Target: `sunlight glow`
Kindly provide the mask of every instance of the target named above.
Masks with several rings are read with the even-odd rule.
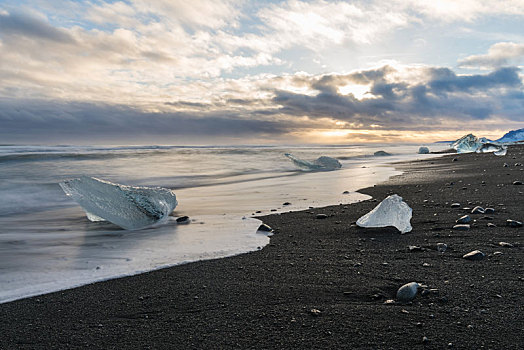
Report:
[[[352,94],[356,99],[361,100],[365,98],[373,98],[373,96],[369,91],[371,86],[367,85],[360,85],[350,84],[348,85],[342,86],[338,88],[339,93],[343,95],[347,95]]]

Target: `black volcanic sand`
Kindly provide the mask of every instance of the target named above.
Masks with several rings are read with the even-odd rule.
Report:
[[[447,155],[437,159],[404,163],[397,166],[406,173],[385,183],[361,191],[378,199],[347,206],[336,206],[261,218],[277,230],[269,245],[257,252],[224,259],[193,263],[0,305],[0,349],[100,348],[107,349],[253,349],[404,349],[408,348],[523,349],[523,263],[522,228],[506,227],[506,219],[524,221],[524,186],[513,185],[513,181],[524,181],[524,167],[514,163],[524,163],[524,146],[515,146],[503,157],[486,154]],[[398,193],[413,209],[413,231],[402,236],[393,229],[361,229],[352,224],[389,194]],[[439,290],[424,296],[419,294],[410,305],[388,304],[384,301],[393,298],[401,285],[413,280]],[[494,215],[470,214],[474,220],[469,231],[452,231],[455,220],[477,205],[496,208]],[[476,248],[487,254],[482,261],[468,261],[461,257]],[[448,249],[444,254],[435,251],[438,242],[447,243]],[[409,251],[409,244],[421,247],[421,251]],[[501,241],[512,243],[513,247],[498,246]],[[318,213],[328,214],[326,219],[315,219]],[[453,202],[461,203],[461,208],[450,208]],[[486,223],[493,223],[498,227],[488,227]]]

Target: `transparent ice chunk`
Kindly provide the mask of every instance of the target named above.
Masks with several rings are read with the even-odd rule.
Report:
[[[136,187],[117,184],[91,177],[83,176],[82,177],[61,182],[60,185],[66,194],[74,199],[84,210],[89,220],[94,221],[106,220],[125,229],[136,229],[143,228],[164,220],[174,209],[178,204],[175,193],[169,189],[161,188]]]
[[[462,137],[453,143],[452,148],[457,149],[457,153],[468,153],[475,152],[482,144],[477,137],[472,134],[469,134]]]
[[[423,146],[419,148],[418,153],[419,154],[429,154],[430,152],[428,147]]]
[[[410,232],[412,229],[410,222],[412,215],[412,209],[404,202],[400,196],[395,194],[387,197],[372,210],[368,213],[361,217],[356,222],[358,226],[367,228],[372,227],[383,227],[392,226],[398,229],[402,233]]]
[[[492,143],[486,143],[482,145],[475,151],[478,153],[488,153],[492,152],[496,155],[500,156],[504,156],[507,152],[507,147],[503,145],[500,145]]]
[[[330,157],[326,156],[322,156],[311,162],[297,158],[289,153],[285,153],[285,156],[292,160],[296,165],[302,168],[313,170],[333,170],[338,169],[342,167],[341,163],[337,159]]]

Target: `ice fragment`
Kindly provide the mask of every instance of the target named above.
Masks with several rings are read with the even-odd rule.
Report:
[[[400,196],[395,194],[387,197],[371,211],[357,220],[357,225],[361,227],[381,227],[394,226],[402,233],[410,232],[412,228],[410,224],[410,220],[412,216],[412,209],[404,202]]]
[[[326,156],[322,156],[318,158],[312,162],[300,159],[296,157],[289,153],[285,153],[285,156],[292,160],[299,167],[308,169],[313,170],[333,170],[338,169],[342,167],[341,163],[337,159],[330,157]]]
[[[418,153],[419,154],[429,154],[430,152],[428,147],[423,146],[419,148]]]
[[[60,185],[66,194],[80,204],[85,211],[89,220],[94,221],[106,220],[125,229],[136,229],[146,227],[163,220],[171,213],[178,204],[175,193],[169,189],[159,188],[135,187],[117,184],[91,177],[83,176],[82,177],[61,182]]]

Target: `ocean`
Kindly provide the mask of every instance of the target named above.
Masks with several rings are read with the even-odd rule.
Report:
[[[269,236],[256,231],[261,221],[252,217],[343,203],[348,204],[369,198],[356,190],[387,180],[391,175],[401,174],[392,167],[391,162],[436,156],[416,154],[420,145],[408,144],[321,146],[220,146],[198,147],[168,146],[48,146],[0,145],[0,303],[74,287],[94,282],[143,272],[193,261],[219,258],[262,249],[269,241]],[[159,225],[140,230],[126,231],[108,222],[89,222],[80,206],[64,194],[58,182],[83,175],[91,176],[116,183],[137,186],[158,186],[174,189],[179,203],[169,220]],[[310,160],[323,156],[336,157],[342,164],[342,169],[331,171],[314,171],[298,168],[284,153],[290,153],[301,159]],[[177,224],[175,218],[187,215],[192,220],[188,225]],[[431,151],[446,149],[446,144],[428,144]],[[375,156],[374,151],[387,151],[391,156]]]

